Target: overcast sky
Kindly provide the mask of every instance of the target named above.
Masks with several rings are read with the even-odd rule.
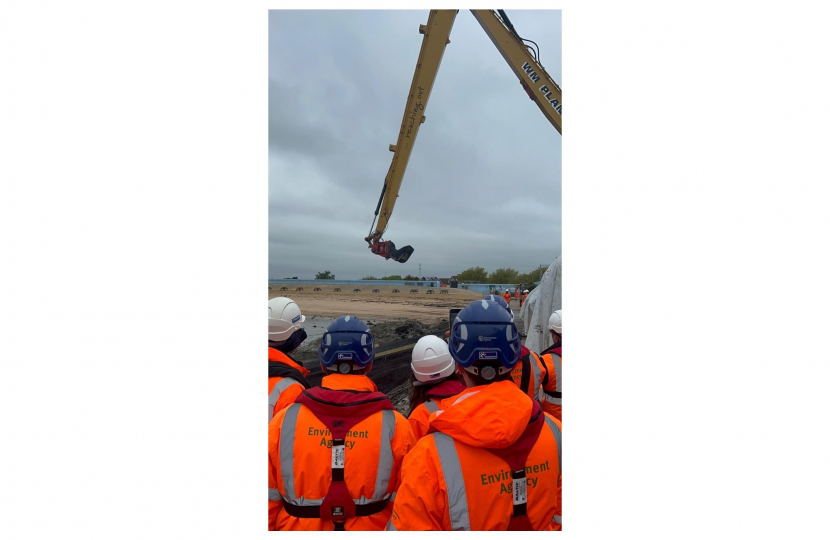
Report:
[[[274,10],[269,12],[269,277],[313,278],[316,272],[330,269],[340,280],[408,273],[429,276],[447,277],[479,264],[489,271],[509,266],[524,272],[549,264],[561,253],[561,137],[523,90],[514,74],[468,9],[459,11],[445,52],[384,240],[393,240],[398,248],[411,244],[415,251],[404,265],[372,254],[365,241],[392,156],[387,147],[396,141],[422,40],[417,27],[427,22],[429,11],[296,11]],[[539,44],[541,64],[564,89],[561,71],[561,10],[506,10],[518,34]]]

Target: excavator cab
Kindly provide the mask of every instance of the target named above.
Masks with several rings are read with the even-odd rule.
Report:
[[[415,249],[410,246],[406,246],[400,249],[395,249],[395,244],[391,241],[375,241],[369,245],[371,252],[387,259],[392,259],[403,264],[407,261]]]

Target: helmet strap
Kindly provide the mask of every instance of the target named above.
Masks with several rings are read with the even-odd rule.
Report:
[[[495,378],[497,374],[500,375],[511,372],[513,369],[503,366],[498,366],[497,370],[495,366],[486,365],[481,367],[472,364],[471,366],[462,368],[465,370],[489,382]]]
[[[368,370],[368,366],[361,368],[351,362],[337,362],[328,367],[322,366],[325,373],[330,374],[359,375],[365,374]]]

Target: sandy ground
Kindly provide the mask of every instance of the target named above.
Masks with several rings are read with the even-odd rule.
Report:
[[[361,292],[353,292],[354,286],[341,286],[342,292],[333,292],[334,286],[320,285],[321,291],[312,291],[318,285],[297,285],[285,291],[279,289],[284,285],[270,285],[269,297],[286,296],[296,301],[304,315],[309,319],[313,317],[336,317],[344,315],[353,315],[365,320],[381,320],[413,319],[426,323],[435,323],[447,318],[451,308],[462,308],[474,299],[482,298],[482,294],[467,290],[412,287],[398,287],[399,293],[392,292],[396,287],[388,286],[359,287]],[[297,291],[296,287],[303,287],[303,291]],[[409,293],[414,288],[418,293]],[[378,288],[378,294],[371,291]],[[433,291],[430,295],[426,291]]]

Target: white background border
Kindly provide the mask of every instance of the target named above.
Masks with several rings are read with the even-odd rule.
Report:
[[[252,537],[264,534],[266,522],[263,407],[264,289],[267,273],[267,7],[263,2],[7,3],[0,9],[0,282],[2,289],[0,488],[3,536],[81,535],[85,537]],[[823,341],[828,329],[827,288],[828,9],[814,3],[559,2],[563,12],[563,88],[566,94],[563,157],[563,234],[565,305],[568,312],[565,528],[573,536],[691,537],[699,534],[785,536],[827,529],[827,364]]]

